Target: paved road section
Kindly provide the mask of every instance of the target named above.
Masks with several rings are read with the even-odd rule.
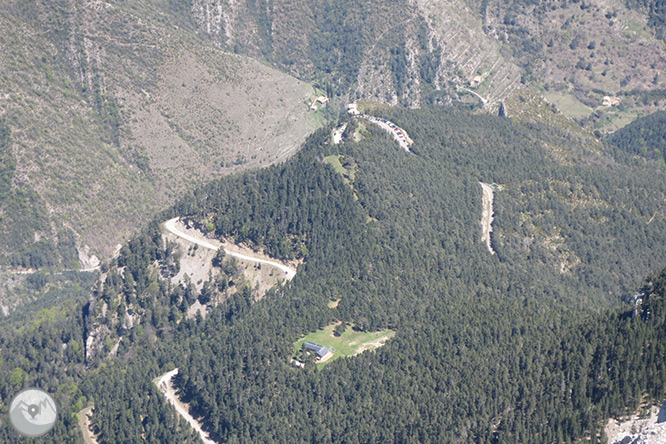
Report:
[[[398,143],[406,152],[410,152],[409,145],[413,143],[413,142],[405,130],[399,127],[390,121],[386,119],[380,118],[363,114],[361,115],[357,115],[357,117],[367,120],[372,123],[380,127],[391,134],[392,136]]]

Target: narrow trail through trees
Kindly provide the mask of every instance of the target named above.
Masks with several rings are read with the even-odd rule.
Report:
[[[78,414],[79,422],[79,426],[82,432],[84,441],[85,444],[98,444],[99,442],[96,435],[92,429],[91,420],[92,415],[94,410],[94,406],[90,406],[81,410]]]

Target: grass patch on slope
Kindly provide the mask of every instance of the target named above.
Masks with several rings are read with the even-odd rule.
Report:
[[[594,110],[581,102],[576,98],[573,95],[565,93],[551,91],[544,93],[544,96],[548,101],[556,105],[561,112],[566,115],[573,118],[581,118],[586,117],[592,114]]]
[[[335,171],[343,176],[345,183],[351,186],[355,179],[356,171],[356,166],[355,162],[344,156],[340,155],[331,155],[324,158],[326,163],[332,166]]]

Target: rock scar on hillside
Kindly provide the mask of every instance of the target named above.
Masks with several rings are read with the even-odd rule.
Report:
[[[495,254],[491,244],[491,239],[490,234],[492,231],[493,209],[493,201],[494,195],[492,187],[486,183],[479,182],[483,189],[482,210],[482,218],[481,222],[482,226],[482,240],[486,245],[491,255]]]
[[[341,143],[342,141],[342,137],[346,129],[347,129],[348,124],[347,122],[342,125],[334,130],[332,138],[333,144],[337,145]]]
[[[615,444],[632,443],[643,444],[662,444],[666,443],[666,400],[661,407],[655,406],[651,407],[646,417],[641,417],[634,415],[622,422],[611,418],[605,428],[605,432],[608,437],[608,444]]]

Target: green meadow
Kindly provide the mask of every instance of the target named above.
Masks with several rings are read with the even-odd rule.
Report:
[[[348,325],[344,332],[339,336],[334,336],[333,332],[335,327],[340,323],[333,323],[319,330],[309,334],[294,343],[294,355],[298,352],[307,340],[334,350],[332,356],[324,362],[317,363],[317,366],[321,368],[332,361],[341,357],[352,356],[366,350],[372,350],[384,345],[385,341],[394,336],[395,332],[391,330],[383,330],[375,332],[365,332],[355,331],[352,325]]]

